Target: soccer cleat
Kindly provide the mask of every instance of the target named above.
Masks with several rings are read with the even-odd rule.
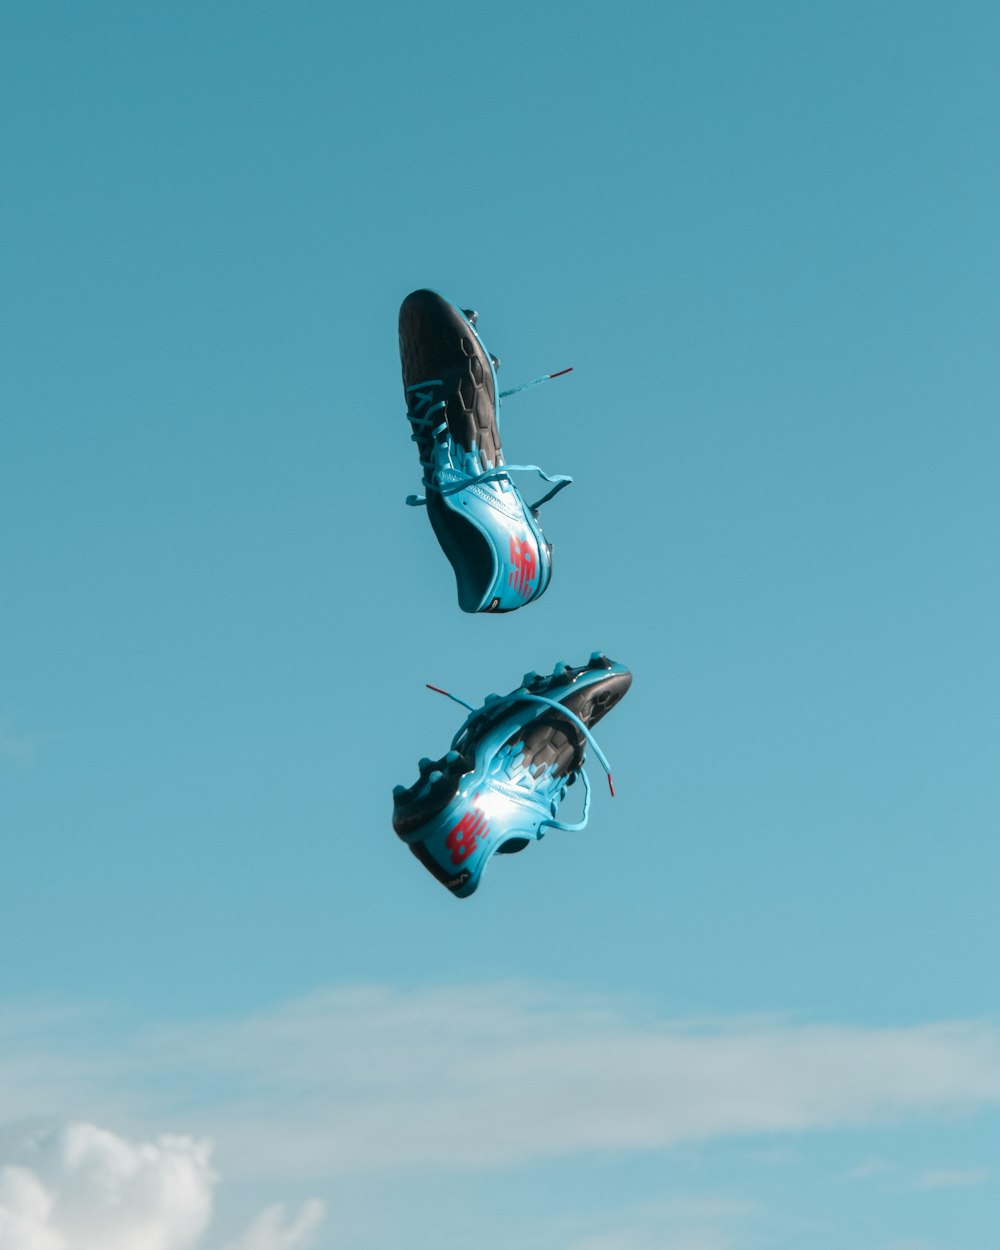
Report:
[[[591,789],[583,767],[586,745],[590,744],[607,773],[612,795],[611,771],[590,730],[626,693],[633,678],[628,669],[595,652],[587,664],[575,669],[560,662],[550,676],[526,673],[521,686],[506,696],[489,695],[478,710],[458,699],[471,713],[453,739],[450,750],[440,760],[421,759],[418,780],[413,786],[394,788],[393,829],[432,875],[458,897],[468,897],[478,888],[485,866],[494,854],[521,851],[533,840],[541,840],[548,827],[573,831],[587,826]],[[583,817],[574,824],[557,819],[558,807],[579,776],[584,781]]]
[[[499,393],[496,372],[500,362],[485,349],[477,329],[478,313],[459,309],[432,290],[418,290],[407,296],[400,309],[399,335],[404,391],[413,440],[417,443],[426,495],[407,497],[408,505],[426,505],[433,530],[455,573],[460,608],[467,612],[509,612],[541,596],[551,577],[551,547],[538,523],[538,508],[573,479],[549,476],[535,466],[508,465],[504,462],[497,417],[500,399],[526,386]],[[527,505],[509,475],[518,470],[536,471],[553,487],[535,504]]]

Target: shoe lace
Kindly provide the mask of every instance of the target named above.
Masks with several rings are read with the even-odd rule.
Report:
[[[616,796],[610,765],[592,732],[580,717],[558,700],[527,692],[521,689],[506,697],[505,702],[533,702],[551,707],[578,727],[606,772],[611,796]],[[549,825],[562,831],[573,832],[581,831],[588,823],[591,795],[590,783],[583,762],[575,772],[580,776],[584,786],[584,801],[581,819],[573,823],[561,821],[553,817],[542,821],[542,825]],[[427,682],[427,688],[452,700],[475,714],[485,709],[477,708],[447,691]],[[561,789],[564,796],[568,781]]]
[[[411,440],[417,443],[423,475],[423,486],[442,497],[448,497],[475,485],[493,481],[506,481],[511,472],[534,472],[554,487],[528,508],[535,517],[539,509],[565,487],[572,483],[573,477],[566,475],[549,475],[536,465],[517,465],[503,464],[471,475],[457,469],[453,470],[460,476],[451,482],[440,484],[434,482],[435,469],[431,459],[431,453],[435,440],[448,429],[447,420],[440,420],[436,417],[446,406],[446,400],[430,405],[426,412],[407,412],[407,417],[412,427]],[[501,399],[571,372],[572,367],[539,378],[499,393]],[[433,379],[406,386],[406,395],[443,384],[441,379]],[[408,495],[405,501],[408,506],[426,506],[427,495]]]

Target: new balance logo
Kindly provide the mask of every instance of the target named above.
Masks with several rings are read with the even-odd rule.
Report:
[[[529,538],[520,539],[512,535],[510,539],[510,558],[514,567],[509,578],[509,583],[515,592],[523,599],[527,599],[536,576],[537,569],[534,549]]]
[[[466,813],[449,832],[446,839],[446,846],[452,852],[451,857],[453,864],[459,865],[473,853],[480,839],[489,836],[489,824],[482,812],[477,809]]]

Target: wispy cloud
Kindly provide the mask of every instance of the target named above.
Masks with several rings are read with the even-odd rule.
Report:
[[[618,1214],[617,1220],[607,1222],[604,1227],[589,1230],[569,1243],[568,1250],[727,1250],[741,1243],[746,1224],[760,1214],[760,1204],[707,1195],[682,1197],[638,1204]]]
[[[303,1204],[298,1213],[290,1215],[283,1204],[275,1204],[265,1209],[253,1222],[244,1234],[235,1241],[227,1243],[223,1250],[303,1250],[314,1243],[314,1235],[325,1218],[325,1204],[316,1198]]]
[[[843,1178],[847,1180],[864,1180],[889,1174],[898,1171],[899,1165],[893,1161],[882,1157],[871,1157],[863,1160],[843,1173]]]
[[[37,732],[28,732],[18,727],[14,718],[9,714],[0,713],[0,761],[23,767],[29,766],[35,762],[39,750],[50,735]]]
[[[993,1176],[992,1169],[981,1167],[962,1169],[932,1169],[922,1172],[914,1181],[914,1188],[924,1190],[974,1187],[989,1181]]]
[[[988,1024],[938,1024],[897,1030],[734,1021],[692,1028],[681,1022],[632,1020],[611,1004],[510,985],[403,993],[388,989],[334,991],[250,1020],[149,1038],[147,1055],[200,1071],[213,1070],[234,1092],[215,1130],[233,1149],[268,1149],[258,1130],[278,1105],[297,1127],[288,1162],[297,1169],[318,1158],[336,1169],[436,1166],[482,1167],[587,1151],[644,1150],[733,1135],[803,1131],[1000,1105],[1000,1032]]]
[[[592,1151],[641,1151],[740,1135],[796,1133],[955,1114],[1000,1106],[1000,1030],[992,1022],[958,1022],[880,1029],[756,1020],[696,1023],[640,1018],[621,1003],[515,983],[407,991],[383,987],[336,989],[241,1019],[189,1023],[121,1037],[69,1062],[51,1045],[18,1055],[9,1049],[0,1064],[0,1078],[23,1115],[39,1109],[30,1100],[57,1096],[99,1119],[102,1107],[145,1124],[173,1123],[216,1140],[220,1156],[244,1175],[283,1172],[302,1177],[407,1168],[484,1168]]]

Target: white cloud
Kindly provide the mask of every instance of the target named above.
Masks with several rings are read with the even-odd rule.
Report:
[[[186,1250],[197,1243],[210,1218],[214,1177],[209,1165],[209,1145],[186,1137],[163,1136],[152,1142],[135,1144],[88,1123],[72,1123],[61,1127],[49,1126],[18,1133],[7,1130],[0,1159],[0,1250]]]
[[[0,1250],[192,1250],[201,1245],[211,1218],[216,1175],[210,1163],[210,1143],[184,1136],[163,1135],[150,1142],[136,1143],[89,1123],[76,1122],[62,1125],[10,1126],[0,1132]],[[322,1202],[310,1200],[290,1219],[279,1204],[263,1211],[241,1237],[224,1250],[306,1250],[325,1214]]]
[[[66,1250],[68,1243],[63,1234],[52,1228],[51,1221],[54,1199],[32,1170],[15,1166],[0,1167],[0,1250]]]

